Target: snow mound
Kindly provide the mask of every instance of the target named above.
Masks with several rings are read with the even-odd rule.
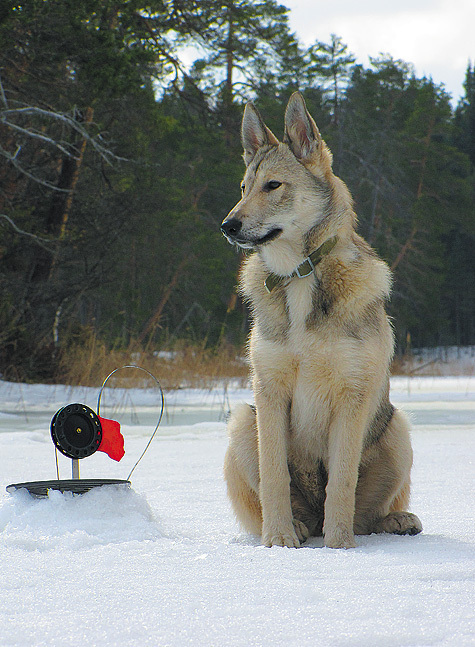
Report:
[[[4,547],[13,547],[26,551],[51,551],[65,546],[71,551],[82,551],[93,546],[135,541],[155,540],[164,536],[145,498],[139,495],[131,489],[118,486],[108,486],[94,489],[82,495],[74,495],[68,492],[50,491],[47,498],[34,498],[24,490],[15,492],[0,503],[0,533]]]

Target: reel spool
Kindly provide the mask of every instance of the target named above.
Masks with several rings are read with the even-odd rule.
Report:
[[[56,448],[65,456],[72,459],[84,458],[90,456],[98,450],[102,440],[102,427],[99,418],[95,412],[87,406],[79,403],[75,403],[66,406],[59,410],[52,419],[50,429],[53,442]]]

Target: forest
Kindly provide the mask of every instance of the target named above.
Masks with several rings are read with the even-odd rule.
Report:
[[[31,381],[61,380],[61,365],[74,348],[100,343],[105,349],[140,349],[144,352],[170,351],[186,343],[215,351],[225,347],[243,349],[248,331],[248,311],[236,294],[236,277],[242,257],[223,239],[218,226],[240,196],[239,184],[244,170],[239,126],[245,102],[253,100],[276,135],[282,136],[285,103],[293,91],[300,90],[334,156],[334,171],[346,182],[353,196],[361,233],[391,267],[395,278],[390,306],[399,355],[419,347],[475,344],[475,67],[468,61],[463,96],[455,106],[445,89],[430,78],[418,78],[410,63],[381,54],[360,65],[338,35],[305,47],[289,27],[289,10],[273,0],[31,0],[20,2],[3,1],[0,8],[0,374],[7,379]]]

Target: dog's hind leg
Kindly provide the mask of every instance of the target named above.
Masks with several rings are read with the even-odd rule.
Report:
[[[388,533],[404,535],[414,535],[422,532],[422,525],[419,519],[415,514],[407,512],[410,496],[410,481],[408,480],[398,494],[393,500],[390,506],[390,512],[376,524],[375,532],[380,533]]]
[[[354,530],[356,534],[386,533],[415,535],[422,531],[422,525],[417,516],[407,511],[410,495],[410,472],[412,464],[412,450],[409,435],[410,424],[402,411],[396,410],[381,439],[365,451],[361,463],[356,495]]]
[[[262,512],[259,497],[259,466],[257,436],[256,417],[254,408],[248,405],[242,405],[234,411],[228,424],[229,444],[224,463],[224,474],[227,485],[228,494],[234,511],[238,520],[245,530],[252,534],[260,535],[262,531]]]

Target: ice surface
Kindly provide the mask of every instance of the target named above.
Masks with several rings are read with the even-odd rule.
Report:
[[[257,538],[242,533],[234,522],[226,497],[221,468],[226,445],[224,415],[230,405],[251,398],[249,391],[230,387],[211,392],[187,390],[166,394],[168,414],[147,454],[132,477],[132,489],[106,488],[77,497],[53,492],[48,499],[33,499],[23,491],[8,495],[3,487],[10,483],[55,478],[55,463],[47,425],[54,411],[74,400],[96,407],[97,391],[53,386],[0,384],[0,646],[174,646],[192,645],[224,647],[230,646],[407,647],[475,645],[475,555],[474,518],[475,378],[432,378],[392,379],[392,401],[410,413],[413,421],[414,468],[412,509],[422,518],[424,533],[415,537],[380,536],[358,537],[355,550],[339,551],[323,548],[321,539],[314,539],[301,549],[262,548]],[[117,394],[119,406],[106,399],[103,414],[122,421],[126,454],[119,464],[98,453],[80,463],[83,478],[125,478],[148,440],[159,408],[155,389]],[[70,478],[70,461],[60,456],[61,477]]]

